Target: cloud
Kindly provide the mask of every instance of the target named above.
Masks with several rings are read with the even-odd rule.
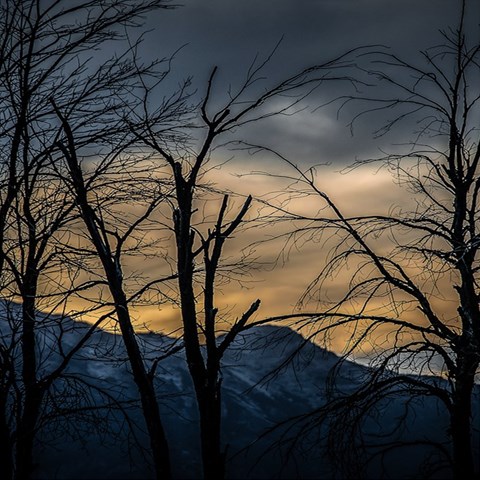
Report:
[[[437,39],[438,29],[447,26],[458,15],[458,3],[447,0],[405,0],[401,2],[378,0],[274,0],[233,2],[221,0],[210,0],[206,2],[186,0],[181,7],[173,11],[166,11],[149,19],[148,27],[155,29],[150,36],[150,42],[144,46],[148,53],[157,55],[161,52],[171,52],[188,43],[188,48],[179,56],[177,66],[193,74],[202,76],[214,65],[219,65],[232,80],[240,76],[256,54],[269,52],[281,37],[285,37],[282,45],[270,67],[269,74],[273,76],[283,75],[287,72],[329,57],[350,48],[363,44],[386,44],[404,51],[426,47]]]
[[[225,321],[232,322],[257,298],[262,299],[262,306],[256,318],[263,318],[292,312],[307,287],[322,267],[333,243],[299,242],[292,247],[286,244],[286,237],[271,239],[283,232],[288,232],[292,225],[279,224],[266,222],[260,227],[238,232],[226,245],[225,256],[230,263],[241,259],[244,251],[251,251],[253,257],[258,257],[261,262],[245,277],[232,276],[232,280],[219,286],[217,300],[221,316],[226,312]],[[370,169],[360,170],[344,175],[325,167],[318,172],[319,182],[348,214],[372,212],[384,213],[388,205],[402,203],[403,199],[400,189],[394,185],[390,176],[383,170],[374,175]],[[285,179],[269,176],[253,175],[246,177],[237,177],[238,169],[231,164],[220,170],[210,172],[209,177],[215,184],[244,195],[285,190]],[[160,304],[136,308],[139,323],[151,323],[151,327],[170,332],[179,318],[179,310]],[[319,198],[312,197],[302,200],[295,200],[290,208],[310,215],[325,205]],[[148,268],[142,269],[142,273],[151,277],[160,276],[165,265],[160,257],[157,261],[149,258]],[[219,198],[210,201],[208,207],[202,207],[197,215],[197,221],[205,214],[213,221]],[[328,295],[344,288],[346,276],[338,276],[329,287]],[[238,207],[242,199],[237,199],[229,212],[232,216]],[[261,207],[257,203],[252,210],[250,218],[255,218],[255,209]],[[130,268],[140,268],[136,259]],[[129,265],[123,270],[128,277]]]
[[[164,88],[174,88],[181,79],[192,75],[200,96],[205,90],[206,78],[214,65],[219,65],[219,78],[215,86],[221,97],[227,94],[229,85],[238,85],[244,79],[246,71],[257,54],[267,56],[283,35],[284,41],[264,71],[267,83],[289,75],[306,66],[322,62],[350,48],[367,44],[386,44],[409,58],[415,52],[439,42],[438,29],[449,25],[458,13],[458,2],[446,0],[407,0],[399,2],[380,0],[277,0],[230,2],[219,0],[203,1],[187,0],[184,6],[149,18],[147,27],[155,29],[146,37],[142,53],[143,57],[167,56],[183,45],[188,44],[176,57],[170,79]],[[374,157],[384,142],[405,141],[411,133],[408,126],[399,128],[388,140],[372,141],[371,132],[375,127],[370,120],[360,123],[353,138],[346,126],[355,110],[349,109],[337,120],[337,106],[315,110],[318,106],[345,91],[339,86],[323,86],[303,105],[306,109],[293,116],[279,116],[237,132],[241,139],[274,148],[300,166],[328,162],[332,165],[318,170],[318,183],[347,214],[387,213],[392,205],[405,206],[413,199],[394,184],[387,171],[356,170],[347,175],[340,174],[339,170],[356,159]],[[285,239],[268,240],[288,228],[271,223],[260,229],[247,229],[227,244],[227,255],[232,259],[241,258],[243,249],[255,242],[255,253],[265,264],[242,282],[232,281],[221,286],[217,298],[218,304],[227,321],[232,322],[258,297],[263,301],[257,318],[290,312],[326,260],[332,243],[299,242],[282,257]],[[285,192],[288,182],[273,175],[288,174],[288,168],[277,159],[263,154],[253,156],[237,151],[233,160],[219,170],[213,170],[207,175],[219,188],[257,197],[272,192]],[[178,309],[162,304],[160,296],[154,305],[138,307],[135,311],[139,324],[148,323],[153,328],[171,332],[180,318]],[[141,262],[137,259],[125,264],[125,275],[140,270],[148,279],[170,273],[170,267],[162,257]],[[317,198],[296,199],[290,206],[311,213],[317,212],[323,205]],[[323,295],[335,296],[345,288],[349,271],[332,279]],[[199,222],[204,214],[212,221],[219,198],[201,206],[197,215]],[[212,164],[230,158],[232,151],[215,152]],[[269,172],[271,176],[236,176],[258,170]],[[172,236],[165,239],[165,252],[173,253]],[[375,247],[381,249],[387,246],[380,237]],[[149,235],[162,237],[164,230]],[[280,255],[276,269],[271,268]]]

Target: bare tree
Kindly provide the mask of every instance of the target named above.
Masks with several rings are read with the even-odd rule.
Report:
[[[229,195],[224,195],[214,222],[208,223],[199,213],[205,194],[218,198],[221,191],[207,187],[202,180],[212,159],[212,152],[222,143],[234,142],[236,131],[248,124],[262,121],[272,116],[292,113],[297,105],[323,82],[348,78],[336,75],[336,70],[345,67],[348,56],[344,55],[323,64],[303,70],[275,84],[265,85],[262,70],[272,57],[255,62],[248,71],[244,83],[235,91],[230,89],[224,107],[214,107],[221,102],[215,86],[217,68],[213,69],[206,87],[206,92],[193,118],[189,116],[177,124],[177,129],[185,134],[183,142],[170,143],[165,141],[162,118],[153,107],[157,102],[154,89],[145,82],[143,110],[133,109],[128,120],[132,133],[159,157],[159,171],[173,185],[174,193],[171,200],[172,212],[172,229],[175,237],[178,286],[186,359],[194,387],[199,415],[204,478],[224,478],[226,453],[221,441],[221,423],[222,357],[239,332],[258,323],[251,320],[260,305],[260,299],[255,300],[238,319],[234,320],[219,312],[215,299],[217,284],[221,278],[232,274],[236,263],[227,263],[224,258],[224,245],[246,219],[252,200],[249,195],[229,218]],[[274,107],[274,98],[291,98],[283,108]]]
[[[56,117],[50,98],[54,97],[62,108],[76,108],[83,113],[71,121],[80,129],[87,119],[97,118],[94,131],[83,130],[83,139],[105,135],[109,116],[115,109],[114,102],[99,104],[97,95],[112,93],[112,87],[128,83],[128,78],[137,74],[137,66],[130,68],[123,57],[111,60],[98,67],[89,58],[90,52],[106,42],[119,38],[119,29],[137,25],[142,15],[164,5],[162,1],[94,0],[73,2],[61,1],[21,0],[1,3],[0,60],[0,111],[2,126],[0,132],[1,191],[0,208],[0,264],[2,297],[22,302],[20,322],[11,317],[7,308],[3,321],[8,332],[3,331],[0,346],[0,368],[2,387],[0,394],[0,449],[2,478],[29,478],[33,469],[33,447],[52,386],[64,372],[73,356],[79,351],[95,331],[94,325],[67,351],[63,350],[61,334],[52,348],[58,350],[59,359],[54,368],[46,372],[43,368],[45,346],[40,332],[49,323],[39,319],[38,308],[48,308],[52,312],[67,308],[67,301],[73,290],[79,291],[89,286],[80,284],[70,285],[57,283],[57,292],[45,291],[45,284],[68,278],[64,262],[69,227],[77,214],[68,192],[58,180],[58,170],[52,160],[60,132],[53,124]]]
[[[212,229],[196,236],[193,221],[201,173],[218,138],[229,136],[237,127],[287,112],[322,82],[335,79],[329,72],[341,64],[342,58],[303,71],[248,99],[265,63],[253,65],[244,84],[222,109],[209,114],[215,70],[209,81],[207,92],[193,125],[183,89],[151,114],[146,110],[144,118],[125,119],[125,111],[137,82],[153,74],[153,65],[141,66],[124,54],[96,66],[88,54],[108,42],[122,37],[120,28],[136,26],[143,14],[166,6],[162,0],[92,0],[75,2],[26,0],[3,5],[0,59],[2,128],[0,230],[0,265],[3,295],[22,302],[20,321],[8,321],[9,334],[2,336],[0,365],[2,388],[0,395],[0,451],[3,477],[29,478],[33,470],[33,447],[53,384],[59,380],[72,359],[94,333],[96,327],[113,313],[104,314],[67,352],[63,351],[62,332],[52,348],[60,353],[60,361],[48,372],[41,370],[39,330],[47,327],[39,319],[38,308],[48,304],[51,312],[67,307],[69,297],[97,285],[107,286],[122,335],[140,397],[150,439],[157,478],[170,477],[169,453],[153,383],[155,364],[149,371],[137,343],[129,308],[150,286],[167,280],[178,279],[187,360],[198,400],[205,477],[224,477],[225,453],[221,445],[221,361],[223,354],[259,307],[259,300],[254,301],[221,340],[217,339],[215,292],[224,245],[245,219],[252,200],[249,196],[233,217],[227,221],[229,197],[225,195]],[[127,245],[164,200],[173,206],[173,228],[177,250],[177,271],[172,276],[147,283],[129,296],[123,276],[122,261]],[[163,159],[172,175],[162,183],[149,177],[146,183],[154,188],[143,213],[131,223],[123,222],[116,228],[109,223],[109,201],[94,192],[98,179],[108,178],[99,191],[105,193],[116,182],[123,183],[118,195],[141,194],[132,187],[142,173],[137,160],[128,151],[133,141],[142,142]],[[59,280],[68,277],[67,267],[83,262],[93,254],[100,260],[106,279],[66,285]],[[72,247],[70,240],[81,219],[95,250]],[[282,95],[296,95],[287,108],[271,111],[264,110],[272,99]],[[195,154],[188,145],[199,125],[206,134]],[[199,308],[196,274],[200,273],[204,304]],[[58,290],[44,292],[44,279],[57,282]],[[100,158],[97,168],[91,168],[91,156]],[[195,267],[195,259],[203,257],[203,267]],[[135,55],[137,45],[132,45],[129,54]]]
[[[59,144],[66,159],[70,170],[71,180],[75,200],[81,212],[82,218],[88,231],[91,241],[95,248],[104,270],[114,305],[116,315],[132,371],[132,374],[140,395],[143,413],[149,436],[157,479],[171,478],[171,469],[168,444],[161,418],[153,381],[153,375],[148,371],[136,338],[129,307],[129,299],[126,294],[121,264],[122,249],[127,240],[141,221],[146,219],[155,208],[162,197],[155,197],[145,213],[121,235],[116,232],[116,243],[113,247],[109,238],[113,233],[103,219],[103,211],[96,212],[88,198],[88,189],[79,163],[75,141],[72,131],[67,121],[57,109],[67,138],[68,145]]]
[[[454,478],[474,478],[479,472],[472,444],[474,407],[475,381],[480,361],[479,261],[479,172],[480,150],[478,134],[479,92],[478,88],[480,49],[478,34],[470,36],[465,28],[466,6],[464,1],[458,28],[442,32],[443,43],[422,53],[422,61],[415,63],[383,50],[369,53],[364,59],[372,61],[363,70],[378,80],[377,95],[344,97],[345,102],[367,102],[368,107],[355,117],[353,124],[386,111],[397,113],[376,134],[398,133],[404,125],[414,125],[416,137],[405,153],[399,152],[376,159],[354,163],[354,169],[373,162],[389,169],[416,204],[412,212],[403,207],[391,209],[389,214],[347,215],[324,190],[314,168],[306,170],[285,159],[294,170],[292,188],[312,201],[318,200],[322,212],[330,211],[329,215],[307,216],[284,209],[278,211],[278,219],[299,222],[299,228],[290,234],[289,242],[330,236],[337,242],[326,265],[311,284],[304,299],[314,296],[324,307],[305,317],[317,326],[312,336],[327,339],[350,328],[350,337],[343,359],[365,350],[374,368],[368,381],[352,395],[334,400],[329,406],[339,408],[343,413],[342,423],[356,413],[357,421],[349,423],[351,433],[359,426],[358,415],[370,412],[381,400],[404,393],[408,397],[435,397],[442,404],[449,419]],[[325,292],[332,276],[345,274],[347,267],[350,272],[345,293],[327,303]],[[327,410],[323,407],[316,413],[320,418]]]

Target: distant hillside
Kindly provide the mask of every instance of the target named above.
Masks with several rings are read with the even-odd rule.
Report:
[[[268,325],[254,328],[240,335],[223,362],[223,399],[224,405],[223,442],[228,445],[227,478],[333,478],[334,471],[325,452],[324,445],[311,438],[298,444],[298,448],[286,455],[287,449],[277,443],[287,431],[278,428],[257,442],[258,437],[281,421],[313,410],[324,402],[327,374],[338,360],[337,356],[318,347],[288,328]],[[38,479],[139,479],[151,476],[146,439],[143,430],[143,418],[138,409],[136,392],[129,373],[121,338],[113,334],[98,330],[71,363],[65,383],[81,380],[81,384],[108,390],[110,400],[98,393],[86,395],[81,404],[64,394],[63,385],[57,385],[59,399],[56,410],[80,411],[89,404],[111,403],[113,408],[94,411],[99,418],[92,423],[87,409],[85,419],[54,422],[41,432],[42,444],[37,449]],[[174,473],[177,478],[195,478],[201,475],[195,401],[182,352],[163,358],[158,364],[156,380],[172,454]],[[397,435],[400,439],[444,440],[446,418],[432,399],[422,403],[413,403],[404,431],[392,433],[384,442],[393,441]],[[63,334],[56,319],[49,319],[45,328],[40,328],[42,367],[47,372],[61,359],[58,344],[59,337],[65,351],[89,326],[63,319]],[[421,444],[374,461],[369,474],[374,478],[388,474],[388,478],[422,477],[421,461],[427,451]],[[399,398],[390,402],[382,413],[380,421],[372,419],[368,424],[369,433],[387,431],[398,415],[402,415],[405,399]],[[162,335],[148,334],[139,336],[146,355],[150,362],[167,351],[176,340]],[[345,390],[356,388],[367,368],[347,361],[339,381]],[[0,331],[3,343],[9,340],[10,329],[3,314],[0,318]],[[129,414],[129,424],[115,403],[118,399]],[[304,343],[303,347],[289,364],[282,365],[284,359],[288,358]],[[439,477],[449,476],[447,471],[436,472]]]

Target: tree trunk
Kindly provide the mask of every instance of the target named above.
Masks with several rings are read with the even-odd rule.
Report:
[[[22,332],[21,336],[22,356],[22,376],[24,387],[23,407],[17,431],[15,463],[15,480],[26,480],[30,478],[33,471],[33,447],[39,412],[43,396],[43,391],[37,383],[36,372],[36,349],[35,326],[36,314],[35,310],[36,290],[38,276],[34,268],[28,264],[22,291]]]
[[[185,350],[188,368],[194,385],[200,421],[200,434],[204,479],[222,480],[224,476],[224,462],[220,450],[220,426],[221,408],[218,384],[216,380],[218,371],[212,375],[212,370],[206,368],[200,345],[197,321],[195,293],[193,287],[194,280],[193,276],[194,268],[192,255],[193,241],[193,232],[191,228],[192,202],[191,191],[181,175],[180,167],[177,166],[176,177],[178,209],[174,213],[174,220],[177,248],[178,281],[181,301],[181,307],[184,335]]]
[[[89,202],[82,171],[78,162],[73,134],[68,123],[54,106],[63,125],[69,141],[69,149],[61,147],[69,165],[71,177],[74,184],[76,199],[82,213],[83,219],[103,266],[113,300],[123,340],[132,370],[133,377],[139,391],[144,418],[149,435],[153,461],[157,480],[165,480],[171,478],[171,467],[168,444],[162,422],[155,393],[153,381],[149,376],[142,359],[142,355],[137,342],[129,313],[128,302],[124,290],[120,262],[120,258],[112,258],[110,246],[105,240],[106,234],[105,226],[101,220],[97,218],[94,210]]]
[[[148,375],[143,364],[141,353],[136,340],[127,307],[127,302],[122,292],[112,292],[116,301],[117,316],[125,346],[132,370],[133,377],[138,389],[141,399],[142,410],[149,435],[156,476],[157,480],[165,480],[171,478],[171,468],[168,444],[161,420],[160,414],[154,388],[153,381]]]
[[[173,215],[177,248],[178,281],[180,294],[186,358],[190,375],[193,381],[199,414],[201,449],[204,479],[221,480],[225,478],[225,453],[222,449],[221,438],[221,422],[222,410],[221,406],[220,355],[216,344],[215,329],[214,287],[216,270],[224,240],[221,230],[221,224],[229,197],[225,196],[216,228],[219,236],[217,240],[210,261],[205,251],[206,265],[204,293],[205,326],[202,332],[206,341],[206,361],[200,345],[199,325],[197,321],[196,298],[194,288],[194,231],[191,227],[191,220],[193,213],[192,185],[183,178],[180,164],[173,165],[178,206]],[[236,221],[240,221],[244,214],[243,209]],[[250,201],[246,201],[244,208],[246,212]]]
[[[456,377],[451,418],[451,432],[453,448],[453,461],[454,479],[459,480],[471,479],[475,478],[475,470],[471,435],[472,397],[474,382],[474,374],[479,363],[473,359],[467,359],[462,355],[458,360],[458,372]]]
[[[6,400],[3,395],[0,401],[0,479],[11,480],[13,475],[12,446],[9,429],[7,422]]]
[[[218,384],[212,387],[204,389],[202,397],[198,397],[200,419],[201,439],[202,455],[204,478],[209,479],[222,480],[225,476],[225,455],[221,448],[221,409],[220,386]]]
[[[15,464],[15,480],[26,480],[30,479],[34,469],[33,458],[33,449],[39,412],[43,397],[43,391],[35,386],[25,393],[25,400],[23,412],[20,424],[18,428]]]

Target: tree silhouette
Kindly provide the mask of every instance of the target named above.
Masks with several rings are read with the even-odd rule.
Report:
[[[88,53],[109,41],[121,38],[118,30],[138,25],[143,14],[164,6],[161,1],[95,0],[74,2],[60,1],[21,0],[1,3],[0,48],[0,112],[1,117],[0,142],[0,253],[1,293],[5,306],[0,345],[0,468],[2,478],[29,479],[33,470],[33,448],[35,439],[46,418],[55,414],[50,408],[53,403],[54,385],[66,371],[70,361],[93,335],[96,326],[107,317],[101,316],[95,325],[85,331],[74,344],[67,347],[63,344],[63,337],[73,326],[61,315],[52,315],[58,311],[68,312],[68,299],[74,294],[89,289],[93,284],[78,282],[75,264],[83,259],[68,246],[70,231],[78,216],[67,189],[62,188],[54,158],[60,131],[55,125],[57,117],[50,99],[54,97],[61,109],[77,109],[83,113],[70,120],[83,134],[79,143],[106,135],[105,126],[116,105],[97,102],[98,98],[137,74],[137,69],[129,69],[124,57],[117,57],[99,66],[93,62]],[[83,128],[89,118],[96,118],[94,132]],[[44,366],[49,357],[56,361],[48,371]],[[21,302],[21,315],[17,311],[13,302]],[[56,338],[48,343],[47,329]],[[64,387],[76,383],[64,381]]]
[[[239,267],[238,263],[225,261],[223,247],[245,220],[252,201],[251,195],[245,198],[235,214],[228,215],[230,197],[224,194],[214,223],[201,218],[202,197],[206,193],[218,197],[220,188],[212,189],[202,183],[202,178],[208,167],[212,152],[223,143],[232,145],[244,125],[260,122],[272,116],[288,113],[323,82],[350,80],[341,71],[348,62],[348,53],[327,62],[301,71],[271,86],[265,85],[262,73],[272,56],[255,61],[247,72],[245,81],[235,90],[229,89],[228,99],[223,107],[218,108],[220,94],[215,94],[216,67],[213,70],[206,86],[206,93],[194,112],[190,112],[176,126],[176,132],[184,135],[183,142],[166,142],[164,120],[162,111],[155,110],[155,89],[144,83],[144,111],[132,109],[129,121],[131,130],[140,143],[150,148],[159,160],[159,173],[173,188],[171,203],[172,228],[176,245],[176,264],[184,344],[187,363],[194,387],[199,415],[204,478],[224,478],[226,453],[221,443],[221,429],[222,407],[221,401],[222,359],[225,352],[240,332],[267,320],[251,321],[252,316],[260,306],[260,299],[255,300],[238,319],[234,320],[223,315],[220,323],[217,318],[220,314],[215,302],[216,286],[220,279],[229,276]],[[284,107],[275,106],[275,98],[290,98]]]
[[[415,203],[413,211],[401,206],[383,215],[349,215],[343,212],[331,196],[324,191],[315,168],[305,170],[284,158],[294,171],[292,188],[313,202],[317,199],[322,213],[329,211],[330,215],[306,216],[284,208],[277,211],[278,220],[299,222],[300,227],[290,234],[288,241],[294,243],[306,238],[318,241],[321,236],[335,239],[335,245],[325,266],[311,284],[304,298],[314,295],[325,308],[307,315],[307,323],[315,322],[316,328],[311,337],[330,338],[346,328],[350,335],[343,359],[365,350],[373,368],[368,381],[352,395],[342,396],[340,390],[336,391],[337,398],[316,412],[316,419],[325,418],[330,410],[341,411],[332,440],[339,447],[342,431],[353,438],[358,431],[360,417],[372,411],[382,400],[404,394],[406,398],[430,396],[439,399],[449,420],[454,478],[473,478],[478,471],[472,444],[473,428],[474,384],[480,361],[479,261],[479,194],[480,190],[478,124],[479,102],[478,88],[480,48],[477,37],[469,35],[465,26],[466,6],[464,1],[458,28],[442,32],[443,43],[422,53],[422,62],[415,63],[384,50],[370,52],[361,58],[369,61],[362,71],[378,81],[376,94],[341,97],[345,103],[359,102],[366,107],[354,118],[352,125],[386,112],[393,116],[376,133],[381,136],[396,132],[400,135],[405,125],[415,125],[415,139],[405,151],[354,163],[353,170],[368,164],[376,164],[389,169],[406,193]],[[346,292],[327,303],[325,293],[329,278],[350,271]],[[443,444],[439,446],[443,453],[449,451]],[[456,303],[454,308],[441,298]]]

